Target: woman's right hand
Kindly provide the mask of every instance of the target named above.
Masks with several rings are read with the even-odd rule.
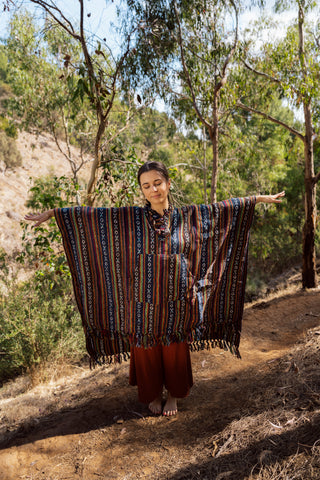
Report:
[[[48,220],[54,216],[54,210],[53,209],[40,213],[29,214],[24,217],[24,219],[28,221],[36,222],[34,226],[37,227],[42,223]]]

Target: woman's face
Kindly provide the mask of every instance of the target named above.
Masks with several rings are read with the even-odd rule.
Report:
[[[170,186],[170,180],[166,181],[166,179],[156,170],[150,170],[152,171],[142,173],[140,177],[140,183],[142,191],[146,199],[151,203],[151,207],[156,210],[167,208],[169,207],[168,197]]]

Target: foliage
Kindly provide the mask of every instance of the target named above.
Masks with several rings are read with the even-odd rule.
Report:
[[[21,263],[27,262],[36,268],[36,275],[41,276],[43,268],[47,269],[56,274],[70,276],[69,271],[62,246],[62,242],[59,230],[54,219],[52,219],[47,223],[43,224],[34,229],[30,224],[22,223],[23,233],[23,249],[18,258]],[[37,178],[30,190],[31,194],[27,202],[27,207],[35,211],[42,211],[76,205],[80,187],[74,180],[64,176],[60,177],[53,177]]]
[[[257,24],[243,46],[247,62],[256,70],[266,75],[259,80],[257,76],[254,77],[257,84],[257,91],[251,82],[246,85],[246,93],[256,90],[256,101],[259,106],[259,92],[264,98],[267,94],[272,95],[276,92],[280,92],[283,98],[287,98],[291,105],[298,109],[305,102],[312,101],[312,107],[318,120],[319,100],[319,61],[318,30],[319,26],[317,22],[306,24],[304,28],[304,47],[305,51],[303,60],[307,63],[302,68],[299,50],[299,26],[297,21],[287,28],[283,37],[262,42],[259,53],[255,48],[257,37],[261,38],[270,27],[270,22],[267,18]]]
[[[4,131],[8,137],[10,137],[16,139],[18,135],[18,131],[14,123],[8,119],[8,118],[3,115],[0,115],[0,131]]]
[[[222,161],[219,188],[219,197],[223,198],[231,196],[244,196],[250,194],[270,194],[285,190],[286,198],[280,208],[273,205],[257,205],[255,213],[255,219],[252,230],[250,248],[249,276],[256,275],[260,271],[265,281],[272,275],[280,272],[293,264],[300,262],[301,254],[302,230],[304,209],[303,204],[303,194],[304,186],[303,169],[304,155],[302,142],[288,131],[271,122],[266,122],[262,118],[243,112],[236,112],[233,116],[234,128],[229,128],[229,137],[222,137],[221,154]],[[275,94],[267,99],[267,107],[270,114],[284,122],[295,124],[293,112],[283,104],[279,97]],[[263,97],[261,96],[259,105],[263,105]]]
[[[291,26],[285,30],[285,35],[281,38],[262,42],[258,53],[256,46],[256,37],[254,43],[249,41],[245,45],[247,62],[245,64],[248,70],[254,74],[254,89],[257,83],[267,83],[272,98],[275,92],[296,108],[303,110],[304,122],[303,128],[297,128],[290,122],[282,122],[277,118],[270,116],[267,110],[261,107],[260,98],[256,97],[258,109],[239,102],[239,106],[245,110],[259,115],[285,128],[302,141],[304,146],[304,180],[305,190],[304,194],[305,212],[302,241],[302,284],[304,288],[313,288],[317,286],[316,263],[316,251],[315,247],[316,237],[316,186],[320,177],[320,172],[314,173],[314,141],[319,130],[319,84],[318,80],[320,69],[318,22],[308,25],[306,16],[308,11],[316,6],[314,2],[296,2],[297,21]],[[263,24],[258,26],[261,36],[263,32]],[[263,92],[262,97],[265,102],[266,92]],[[280,1],[279,7],[285,3]]]
[[[8,276],[8,264],[4,251],[0,256],[2,292],[0,298],[0,379],[6,379],[18,374],[59,356],[74,360],[84,355],[84,343],[80,317],[73,296],[71,277],[62,246],[61,236],[56,223],[52,221],[35,229],[26,224],[23,225],[23,250],[17,260],[34,269],[33,275],[28,281],[18,284]],[[79,187],[73,180],[66,177],[49,177],[35,180],[27,206],[36,211],[75,204]]]
[[[69,358],[73,361],[82,357],[85,353],[83,334],[79,313],[73,300],[71,279],[46,270],[41,277],[37,275],[30,280],[18,285],[13,281],[6,284],[7,294],[0,294],[0,381],[6,380],[46,362],[55,357]]]
[[[4,162],[7,168],[13,169],[19,166],[21,166],[22,162],[22,158],[20,153],[17,148],[15,140],[12,138],[8,137],[6,133],[0,130],[0,162]]]
[[[30,12],[23,11],[14,15],[11,22],[9,36],[6,42],[6,51],[9,61],[7,77],[12,86],[13,96],[8,102],[8,109],[13,117],[18,117],[21,128],[39,132],[45,130],[52,134],[60,150],[68,161],[75,181],[78,182],[78,173],[85,163],[95,157],[91,165],[91,174],[87,184],[88,203],[92,203],[96,197],[94,191],[98,175],[103,147],[111,147],[115,138],[126,128],[137,108],[133,103],[131,93],[118,95],[121,80],[119,63],[123,62],[123,56],[128,55],[128,43],[118,59],[113,56],[106,43],[92,37],[87,38],[80,20],[80,25],[67,21],[63,11],[40,1],[31,1],[44,9],[44,25],[35,22]],[[77,155],[71,147],[73,144],[79,147]]]
[[[83,156],[91,150],[92,140],[92,130],[96,121],[89,102],[82,99],[76,88],[82,76],[76,71],[81,72],[81,56],[78,45],[66,35],[62,29],[48,21],[44,30],[36,24],[31,14],[26,11],[12,16],[9,36],[6,42],[6,52],[9,62],[7,72],[7,79],[11,86],[13,95],[8,99],[7,110],[13,118],[18,118],[21,128],[38,133],[45,130],[51,133],[68,161],[76,181],[78,172],[85,160]],[[73,156],[70,145],[75,144],[81,148],[78,158]],[[73,71],[65,59],[70,57],[74,63]]]
[[[118,207],[131,205],[135,204],[139,196],[139,187],[137,179],[137,173],[141,164],[133,147],[127,146],[118,137],[115,141],[111,148],[104,150],[101,162],[99,179],[96,188],[96,200],[100,206],[104,206],[108,207],[113,206]]]
[[[158,145],[165,143],[167,148],[174,138],[177,132],[177,127],[175,121],[164,112],[159,112],[157,109],[148,107],[138,112],[137,113],[130,125],[121,135],[121,139],[123,143],[128,143],[141,153],[149,155],[152,150],[156,149]]]
[[[0,45],[0,81],[5,81],[7,76],[7,71],[8,59],[6,54],[5,49],[3,45]]]
[[[84,0],[79,0],[79,23],[75,22],[64,9],[59,7],[54,3],[47,2],[43,0],[30,0],[32,4],[39,6],[43,10],[44,18],[49,22],[51,31],[51,25],[61,30],[62,34],[80,50],[80,61],[74,65],[74,57],[68,53],[64,56],[64,66],[76,80],[72,102],[77,98],[82,103],[86,102],[89,107],[88,109],[83,104],[79,112],[84,113],[91,111],[93,115],[93,127],[91,131],[93,136],[92,147],[93,159],[90,176],[87,185],[87,203],[92,206],[96,198],[95,192],[98,176],[98,170],[101,163],[102,145],[111,144],[114,139],[129,123],[132,116],[137,109],[133,102],[132,92],[127,90],[124,96],[128,108],[118,110],[118,116],[124,114],[125,120],[125,126],[113,135],[108,132],[108,127],[111,113],[115,110],[116,101],[119,97],[120,87],[124,81],[121,75],[122,65],[126,57],[131,53],[130,49],[132,31],[128,34],[120,49],[120,53],[115,56],[106,43],[106,39],[100,40],[94,35],[87,35],[85,19],[91,17],[91,12],[84,16],[85,4]],[[60,76],[69,79],[70,74]]]
[[[177,205],[203,202],[203,192],[199,192],[198,188],[191,188],[196,180],[196,172],[200,165],[193,165],[198,162],[194,158],[195,144],[198,144],[198,137],[188,138],[180,132],[173,117],[164,112],[160,112],[156,109],[146,108],[136,114],[130,125],[119,137],[122,146],[120,148],[124,151],[134,149],[137,158],[136,161],[138,164],[148,160],[162,161],[169,170],[172,181],[172,194]],[[136,184],[137,193],[140,187]],[[138,200],[138,194],[135,199]],[[135,168],[138,170],[139,165]]]
[[[179,119],[185,126],[191,126],[194,131],[202,125],[207,131],[208,139],[213,151],[210,173],[211,183],[211,202],[216,200],[219,154],[219,128],[235,102],[235,92],[228,86],[228,73],[237,49],[238,37],[238,2],[228,1],[223,2],[209,1],[186,2],[174,0],[167,2],[128,0],[127,4],[133,14],[129,21],[139,25],[135,46],[136,54],[127,58],[125,73],[135,87],[137,84],[146,96],[153,96],[152,87],[169,104],[175,118]],[[204,171],[204,177],[208,176],[209,171]],[[150,86],[150,77],[154,83]]]

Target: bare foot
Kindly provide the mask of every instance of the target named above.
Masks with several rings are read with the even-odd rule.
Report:
[[[156,399],[149,403],[149,408],[152,413],[157,414],[161,414],[162,410],[162,397],[160,394]]]
[[[175,397],[171,396],[170,392],[168,392],[167,400],[164,407],[163,411],[163,415],[166,416],[172,416],[176,414],[178,410],[177,409],[177,400]]]

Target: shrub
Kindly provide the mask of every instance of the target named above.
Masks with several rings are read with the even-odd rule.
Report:
[[[5,51],[5,47],[2,45],[0,45],[0,79],[1,81],[5,81],[7,77],[7,71],[8,59]]]
[[[0,296],[0,381],[6,380],[24,372],[33,370],[49,361],[67,358],[77,362],[85,353],[85,343],[80,316],[73,297],[72,280],[61,245],[61,237],[54,219],[34,229],[28,224],[24,224],[23,244],[24,248],[17,260],[35,268],[33,276],[28,281],[18,285],[14,280],[10,281],[7,275],[6,255],[0,251],[0,280],[5,287],[5,293]],[[27,204],[30,208],[41,211],[51,208],[73,204],[79,187],[66,177],[41,178],[35,181]]]
[[[16,139],[18,135],[18,131],[17,128],[12,121],[10,121],[5,117],[2,115],[0,115],[0,131],[1,131],[5,132],[8,137]]]
[[[0,296],[0,382],[30,370],[48,361],[58,358],[78,360],[85,354],[84,337],[79,314],[73,299],[71,280],[69,277],[56,275],[48,269],[40,275],[36,275],[30,280],[19,285],[14,282],[7,286],[7,294]]]
[[[27,263],[34,268],[40,269],[37,273],[39,276],[44,265],[48,266],[59,275],[64,274],[70,276],[65,256],[63,252],[62,243],[62,239],[57,224],[53,218],[48,222],[44,223],[37,228],[33,228],[32,224],[24,222],[22,225],[23,231],[23,250],[17,258],[20,263]],[[58,207],[72,206],[76,204],[77,196],[80,186],[66,176],[55,177],[42,177],[35,180],[33,186],[30,190],[30,194],[26,206],[35,211],[43,211]]]
[[[16,167],[21,166],[22,162],[22,158],[20,153],[17,148],[15,140],[7,136],[6,132],[0,131],[0,162],[3,161],[7,168],[11,168],[12,169]]]

